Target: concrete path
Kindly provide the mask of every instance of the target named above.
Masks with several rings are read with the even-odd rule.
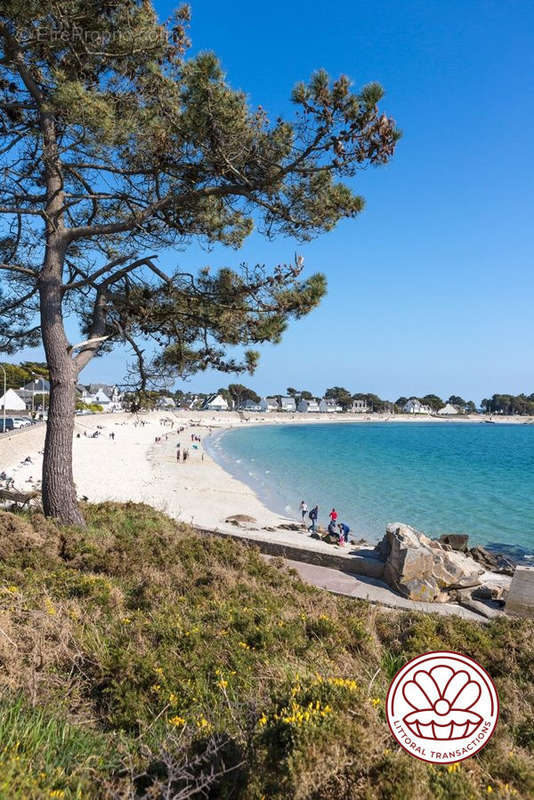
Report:
[[[278,557],[295,569],[304,581],[333,593],[364,600],[400,610],[414,610],[443,615],[454,615],[474,621],[487,622],[487,618],[471,610],[454,603],[417,602],[403,597],[394,591],[381,579],[383,564],[372,551],[352,546],[340,548],[310,538],[305,535],[284,531],[269,532],[234,529],[231,533],[220,530],[197,529],[201,534],[234,539],[250,545],[255,543],[265,558]]]
[[[297,571],[303,581],[336,594],[364,600],[400,610],[407,610],[428,612],[446,616],[455,615],[467,619],[480,622],[487,622],[488,620],[474,612],[452,603],[438,603],[418,602],[402,597],[394,592],[384,583],[377,579],[345,573],[337,569],[287,559],[283,559],[286,564]],[[271,556],[264,556],[270,560]]]
[[[312,537],[304,530],[290,531],[280,527],[268,530],[227,524],[224,528],[220,526],[214,529],[208,529],[195,526],[199,531],[207,534],[233,538],[248,544],[256,544],[262,552],[287,558],[336,569],[360,575],[368,575],[374,578],[380,578],[383,573],[384,565],[375,552],[372,545],[356,545],[350,544],[340,547]]]

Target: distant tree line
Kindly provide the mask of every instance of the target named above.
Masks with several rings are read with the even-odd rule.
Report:
[[[434,393],[418,397],[411,395],[409,397],[401,396],[394,402],[384,399],[373,393],[352,393],[344,387],[334,386],[326,389],[323,396],[335,402],[345,411],[349,410],[356,399],[365,401],[370,411],[378,413],[387,412],[401,413],[409,399],[415,398],[436,412],[443,408],[447,403],[456,407],[460,413],[474,413],[477,409],[475,402],[471,400],[467,401],[457,395],[451,395],[446,401]],[[493,394],[491,398],[481,399],[480,407],[486,413],[509,415],[534,415],[534,393],[527,395],[523,393],[518,395],[506,394]],[[18,389],[41,377],[49,380],[48,366],[42,362],[24,361],[18,364],[0,362],[0,367],[6,370],[6,389]],[[223,396],[231,408],[238,408],[248,401],[259,403],[261,398],[254,390],[239,383],[233,383],[218,389],[217,393]],[[155,408],[160,398],[169,394],[168,390],[133,392],[125,395],[125,406],[134,410]],[[189,406],[194,400],[199,407],[214,393],[195,393],[178,390],[172,395],[179,406]],[[286,387],[286,395],[294,398],[297,404],[301,399],[307,400],[321,399],[308,390],[291,387]],[[45,408],[48,404],[48,395],[35,395],[35,399]],[[0,368],[0,395],[3,392],[3,373]],[[280,400],[281,394],[270,395]]]
[[[35,379],[43,378],[47,380],[49,376],[48,369],[45,363],[25,361],[19,364],[14,364],[6,362],[0,362],[0,380],[0,388],[3,393],[3,389],[4,369],[6,374],[6,388],[17,390],[28,384]]]
[[[510,394],[495,394],[489,399],[486,398],[481,401],[481,407],[488,413],[494,413],[510,415],[534,415],[534,393],[527,396],[523,393],[515,396]]]
[[[380,413],[401,413],[410,399],[416,399],[431,408],[433,412],[437,412],[448,404],[452,405],[461,413],[469,414],[478,411],[474,400],[466,400],[458,395],[451,395],[445,400],[435,394],[401,396],[393,402],[382,398],[373,393],[353,393],[345,387],[335,386],[326,389],[322,397],[333,401],[345,411],[349,410],[355,400],[363,400],[371,412]],[[521,394],[516,396],[505,394],[494,394],[491,399],[483,399],[480,404],[483,411],[491,413],[534,415],[534,394],[529,395]],[[225,398],[230,408],[239,408],[248,400],[258,404],[261,398],[255,391],[241,384],[231,384],[227,387],[220,387],[216,392]],[[174,396],[178,405],[189,405],[194,402],[199,407],[212,395],[205,393],[188,393],[178,390]],[[297,404],[301,399],[308,400],[321,399],[310,391],[290,386],[286,388],[286,396],[293,397]],[[268,395],[280,401],[282,395],[274,393]]]
[[[421,397],[412,396],[408,397],[400,396],[395,402],[395,407],[399,410],[403,409],[409,399],[418,399],[422,404],[430,407],[432,411],[436,412],[445,407],[447,403],[457,408],[460,413],[474,413],[476,410],[476,405],[473,400],[466,401],[460,396],[452,395],[445,401],[435,394],[428,394]]]

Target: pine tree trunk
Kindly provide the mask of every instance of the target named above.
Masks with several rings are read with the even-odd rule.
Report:
[[[49,370],[50,390],[49,405],[42,474],[42,496],[45,515],[57,518],[63,524],[85,525],[84,519],[78,507],[72,469],[72,452],[74,423],[76,370],[65,333],[62,309],[63,293],[62,281],[66,249],[68,245],[64,223],[63,210],[65,200],[61,162],[57,143],[55,119],[44,103],[40,109],[40,123],[43,139],[43,156],[45,167],[47,195],[46,216],[46,248],[44,261],[39,281],[42,338]],[[39,88],[35,86],[33,92],[41,103]]]
[[[46,258],[40,281],[41,315],[42,337],[50,374],[50,393],[42,478],[42,496],[45,515],[54,517],[64,524],[85,525],[84,520],[77,503],[72,467],[72,451],[74,423],[76,372],[70,353],[62,316],[62,294],[60,266],[64,256],[61,243],[52,237],[48,242]]]

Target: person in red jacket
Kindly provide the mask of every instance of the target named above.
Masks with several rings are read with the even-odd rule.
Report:
[[[334,507],[332,509],[329,515],[331,522],[335,524],[337,520],[338,516],[338,514]]]

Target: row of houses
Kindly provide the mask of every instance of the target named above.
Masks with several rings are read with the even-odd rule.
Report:
[[[341,413],[344,409],[334,400],[325,398],[321,399],[303,399],[297,400],[289,395],[280,397],[264,397],[258,403],[251,400],[245,401],[238,409],[243,411],[267,413],[272,412],[325,413]],[[430,415],[434,413],[433,409],[416,398],[410,398],[402,409],[404,413]],[[225,411],[230,409],[229,405],[223,394],[216,394],[206,400],[202,408],[211,411]],[[347,413],[368,413],[373,410],[364,399],[352,400],[352,405],[347,409]],[[459,414],[458,408],[448,403],[436,413],[441,416],[450,416]]]
[[[410,398],[404,406],[402,410],[406,413],[415,414],[431,414],[435,413],[431,407],[431,406],[424,404],[417,398]],[[437,411],[437,414],[441,416],[449,416],[456,415],[460,412],[457,407],[447,402],[441,409]]]
[[[11,412],[37,411],[42,410],[42,397],[50,394],[50,384],[46,379],[41,378],[33,381],[17,390],[9,389],[0,398],[0,409],[5,409]],[[112,412],[123,410],[124,394],[118,386],[101,383],[93,383],[87,385],[77,384],[76,389],[76,401],[88,405],[98,405],[102,407],[103,411]],[[176,404],[173,398],[168,396],[160,396],[157,402],[157,406],[162,409],[174,408]]]
[[[239,406],[239,410],[245,411],[266,413],[273,412],[323,413],[339,413],[343,411],[342,407],[333,400],[324,398],[319,400],[315,399],[301,399],[297,401],[294,397],[288,396],[279,397],[264,397],[257,403],[251,400],[247,400]],[[203,406],[203,410],[218,411],[224,411],[229,410],[229,404],[223,395],[216,394],[206,400]],[[369,411],[367,403],[362,400],[354,400],[349,411],[353,413],[365,413]]]
[[[0,409],[5,409],[12,412],[37,411],[42,410],[43,403],[41,398],[50,394],[50,384],[45,378],[39,378],[16,390],[8,389],[5,394],[0,397]],[[86,385],[78,384],[76,388],[76,401],[88,405],[100,405],[105,412],[122,411],[124,394],[117,385],[113,385],[101,383],[94,383]],[[158,401],[159,408],[170,408],[176,406],[172,397],[161,397]]]
[[[18,389],[8,389],[5,394],[0,397],[0,408],[12,411],[37,411],[43,406],[42,398],[50,394],[50,384],[45,378],[39,378]],[[76,400],[88,405],[97,404],[107,411],[114,411],[122,409],[123,394],[116,385],[100,384],[79,385],[76,388]]]
[[[327,413],[341,413],[344,409],[332,399],[297,399],[291,396],[271,397],[263,397],[258,403],[248,399],[238,409],[243,411],[268,413],[272,412]],[[36,398],[50,393],[50,383],[42,377],[17,390],[9,389],[0,399],[0,409],[15,411],[39,410]],[[104,411],[119,411],[123,409],[123,394],[117,385],[96,383],[87,385],[76,385],[76,400],[89,405],[99,404]],[[430,406],[422,403],[418,398],[412,397],[406,403],[403,408],[404,413],[429,415],[434,413]],[[201,407],[205,410],[216,411],[225,411],[230,409],[227,399],[219,393],[208,398]],[[352,405],[346,410],[350,413],[368,413],[373,410],[364,399],[352,400]],[[158,399],[158,407],[169,409],[175,407],[175,401],[170,396],[163,396]],[[437,414],[443,416],[457,415],[460,411],[448,402]],[[189,408],[198,407],[196,397],[190,403]]]

